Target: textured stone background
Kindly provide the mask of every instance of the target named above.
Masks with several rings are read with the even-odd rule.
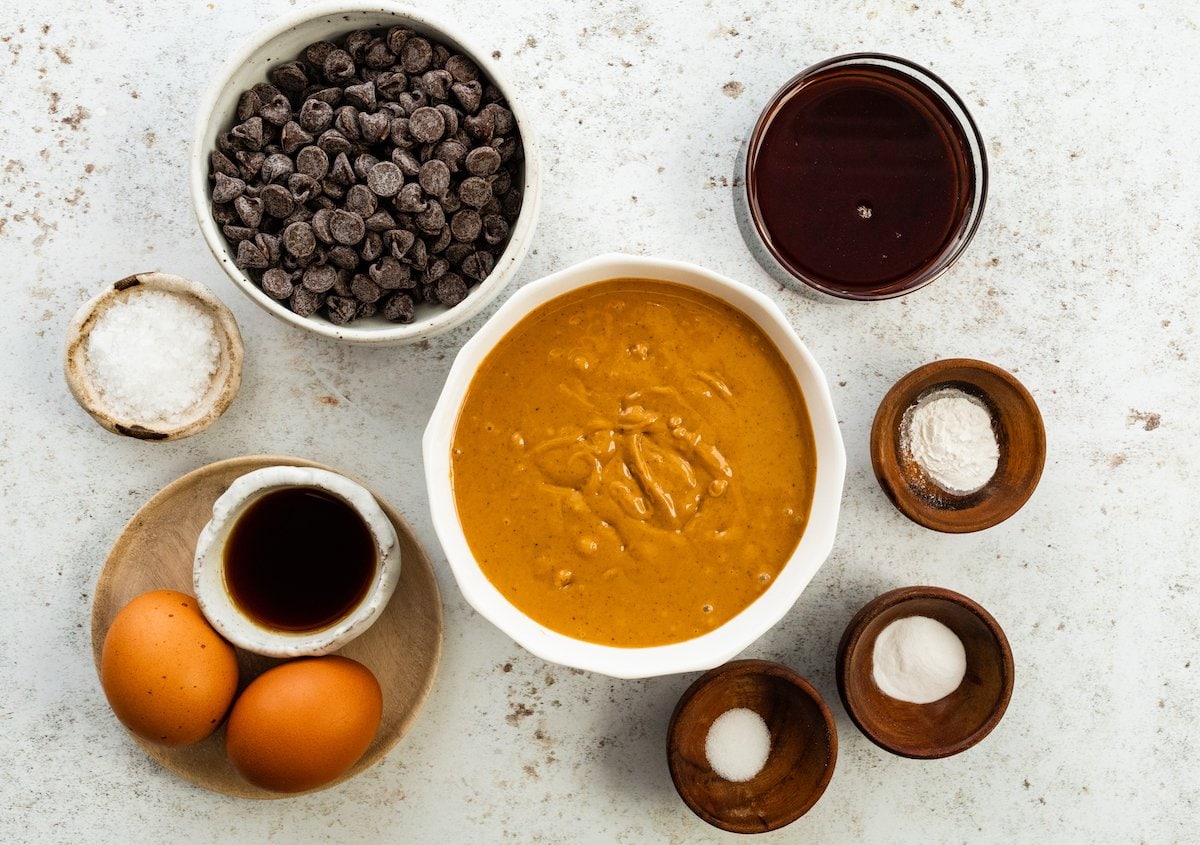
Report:
[[[836,550],[789,616],[745,654],[784,661],[815,681],[839,719],[841,755],[828,793],[807,817],[764,841],[1181,842],[1200,811],[1196,711],[1200,695],[1200,597],[1196,582],[1200,423],[1196,296],[1200,106],[1189,71],[1200,51],[1200,12],[1190,0],[1043,3],[1039,0],[883,2],[537,2],[451,0],[426,6],[498,58],[537,124],[546,172],[540,228],[516,285],[602,251],[617,250],[695,260],[773,295],[827,372],[850,458]],[[467,608],[438,553],[423,492],[419,437],[455,351],[484,317],[416,349],[355,349],[308,337],[260,312],[226,280],[196,231],[184,177],[195,100],[232,45],[301,2],[4,0],[0,26],[0,379],[0,840],[21,841],[732,842],[693,817],[671,789],[663,749],[667,716],[692,675],[625,683],[548,665],[524,652]],[[301,454],[365,477],[407,514],[436,561],[447,612],[445,657],[436,687],[416,727],[382,763],[352,782],[308,798],[249,804],[199,790],[160,770],[128,739],[106,707],[91,663],[89,613],[94,582],[111,542],[137,507],[173,478],[215,459],[261,452]],[[898,301],[859,305],[815,300],[778,287],[752,262],[733,221],[734,156],[767,97],[798,70],[828,55],[866,49],[900,53],[932,68],[964,96],[987,139],[992,181],[984,223],[964,259],[935,286]],[[897,759],[868,744],[844,715],[832,678],[835,643],[854,610],[885,588],[933,582],[973,595],[1004,624],[1017,656],[1017,688],[1005,720],[983,744],[953,759],[924,763]],[[914,366],[950,355],[984,358],[1017,373],[1045,414],[1050,449],[1043,482],[1023,512],[977,536],[942,536],[908,523],[882,496],[868,465],[868,426],[883,392]],[[63,333],[76,307],[109,280],[156,268],[204,281],[235,310],[248,353],[241,397],[207,433],[172,445],[129,442],[102,432],[71,400],[60,373]]]

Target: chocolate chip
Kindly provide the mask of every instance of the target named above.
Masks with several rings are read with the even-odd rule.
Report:
[[[470,81],[468,82],[458,82],[451,86],[451,91],[464,110],[469,115],[474,114],[479,110],[482,99],[482,87],[478,81]]]
[[[284,186],[273,184],[264,187],[260,195],[266,214],[276,218],[286,218],[294,211],[295,204],[290,191]]]
[[[218,226],[222,226],[240,221],[232,204],[222,204],[214,202],[210,204],[210,212]]]
[[[367,174],[367,186],[377,195],[381,197],[391,197],[396,195],[402,187],[404,181],[402,173],[397,165],[390,161],[383,161],[375,164]]]
[[[482,221],[478,211],[471,209],[464,209],[455,213],[451,219],[450,224],[451,233],[456,240],[466,242],[472,241],[479,236],[482,226]]]
[[[402,259],[413,245],[416,239],[415,233],[405,230],[399,230],[393,229],[384,234],[384,240],[385,246],[393,257],[397,259]]]
[[[238,123],[243,122],[256,115],[257,115],[262,106],[262,101],[258,96],[256,92],[252,90],[247,90],[240,95],[235,113]]]
[[[454,79],[446,70],[428,70],[420,77],[420,86],[432,100],[440,102],[446,100],[450,92],[450,86],[454,83]]]
[[[374,281],[369,276],[361,274],[356,274],[351,281],[351,289],[355,297],[361,301],[366,302],[376,302],[383,294],[383,289]]]
[[[386,35],[385,42],[389,50],[396,54],[400,53],[407,39],[414,35],[412,30],[405,27],[396,26],[390,28]]]
[[[420,163],[412,154],[409,150],[399,149],[395,149],[392,153],[391,159],[397,166],[405,177],[415,177],[419,173]]]
[[[339,245],[329,249],[327,256],[327,260],[336,267],[346,270],[350,270],[359,266],[359,257],[357,253],[348,246]]]
[[[222,231],[225,237],[232,243],[238,243],[242,241],[252,239],[256,230],[244,226],[229,224],[222,225]]]
[[[351,142],[336,129],[331,128],[322,133],[317,140],[317,146],[333,157],[342,154],[348,153],[352,148]]]
[[[422,284],[430,284],[435,282],[448,272],[450,271],[450,262],[444,258],[440,258],[431,259],[421,277]]]
[[[315,234],[318,240],[327,245],[334,244],[334,239],[330,227],[330,220],[333,212],[329,209],[323,208],[314,213],[311,223]]]
[[[377,95],[388,100],[393,100],[408,89],[408,78],[404,73],[397,71],[388,71],[379,75],[375,81]]]
[[[280,152],[267,157],[261,170],[263,178],[268,182],[279,182],[284,181],[294,173],[294,165],[292,159]]]
[[[259,248],[249,240],[243,240],[239,242],[235,263],[239,268],[246,269],[250,268],[257,269],[262,269],[270,266],[267,258]]]
[[[273,126],[283,126],[292,116],[292,110],[291,105],[285,96],[279,95],[260,107],[258,114],[266,124]]]
[[[280,268],[276,267],[265,270],[261,278],[261,287],[267,295],[277,300],[283,300],[291,296],[294,287],[291,274]]]
[[[414,111],[409,120],[409,131],[414,139],[422,143],[428,143],[436,141],[443,137],[446,128],[444,116],[436,108],[425,106]]]
[[[367,67],[378,70],[383,70],[389,67],[394,63],[396,56],[388,47],[384,40],[376,38],[369,46],[364,55],[363,62]]]
[[[483,146],[473,149],[465,155],[464,166],[467,172],[473,176],[486,177],[495,173],[500,167],[501,162],[499,153],[493,148],[489,146]]]
[[[230,177],[239,177],[239,172],[237,166],[227,155],[218,150],[215,150],[210,153],[210,169],[213,175],[219,174],[223,174]]]
[[[305,130],[300,124],[290,120],[283,127],[280,134],[280,146],[283,152],[290,155],[313,142],[313,134]]]
[[[345,152],[338,154],[335,158],[328,177],[333,181],[344,186],[348,186],[355,183],[356,177],[353,169]]]
[[[430,201],[425,209],[414,216],[414,221],[420,230],[428,234],[438,234],[446,222],[443,208],[435,201]]]
[[[379,163],[379,159],[368,153],[363,153],[355,157],[353,164],[354,173],[357,181],[364,183],[371,169],[375,164]]]
[[[431,159],[422,165],[418,174],[418,182],[422,190],[429,195],[435,197],[444,196],[449,190],[451,183],[451,175],[449,169],[445,163],[437,159]]]
[[[468,287],[462,277],[455,273],[449,272],[439,278],[435,284],[437,300],[442,304],[451,307],[460,303],[468,294]]]
[[[361,242],[365,234],[365,225],[363,219],[359,215],[349,211],[339,209],[333,212],[330,222],[330,230],[335,240],[341,245],[352,246]]]
[[[396,225],[396,222],[392,215],[385,209],[380,209],[365,220],[365,225],[368,232],[375,232],[382,233],[394,229]]]
[[[368,263],[373,262],[382,256],[384,248],[381,235],[377,232],[368,230],[359,248],[359,255],[362,261]]]
[[[313,253],[316,247],[316,238],[312,226],[306,222],[293,222],[283,231],[283,241],[285,249],[294,256],[301,258],[307,257]]]
[[[433,50],[429,41],[420,37],[411,37],[405,40],[399,52],[400,63],[403,70],[408,73],[419,73],[425,71],[431,64],[433,57]]]
[[[347,51],[335,48],[327,55],[322,64],[322,68],[325,78],[331,83],[345,82],[353,77],[355,73],[354,61]]]
[[[315,98],[309,98],[303,103],[298,116],[298,124],[306,131],[313,133],[319,133],[324,131],[332,125],[334,111],[332,105]]]
[[[415,312],[413,300],[409,295],[402,293],[396,293],[389,297],[383,305],[382,312],[384,318],[392,322],[408,323],[413,320]]]
[[[351,107],[361,110],[373,111],[376,106],[376,90],[373,82],[368,81],[360,84],[346,86],[343,92],[346,104]]]
[[[301,92],[309,85],[309,79],[302,63],[294,61],[272,67],[268,75],[272,82],[282,90],[289,92]]]
[[[244,150],[257,151],[261,149],[265,142],[264,128],[262,118],[255,115],[232,129],[231,134],[237,144]]]
[[[435,107],[442,115],[445,121],[445,136],[453,136],[458,133],[460,128],[461,112],[457,109],[445,103],[441,103]]]
[[[463,83],[475,81],[479,78],[479,69],[471,60],[461,54],[457,54],[449,57],[446,61],[444,67],[446,71],[450,73],[456,82]]]
[[[484,240],[490,245],[496,245],[507,239],[509,232],[509,226],[507,222],[501,215],[495,214],[490,214],[483,217],[482,221],[482,225]]]
[[[222,172],[217,172],[215,176],[215,183],[212,193],[213,201],[220,204],[230,203],[244,193],[246,185],[242,179],[229,176]]]
[[[304,50],[302,55],[305,61],[310,65],[316,67],[323,67],[326,58],[333,52],[338,49],[334,44],[328,41],[320,41],[308,45]]]
[[[378,201],[375,194],[366,186],[361,184],[355,184],[348,189],[345,200],[345,209],[352,212],[364,219],[374,214],[378,207]]]
[[[425,209],[427,203],[423,196],[422,187],[416,182],[404,184],[398,193],[394,202],[396,207],[399,211],[411,213],[419,212]]]
[[[253,198],[244,194],[233,201],[234,208],[242,222],[247,228],[256,229],[261,225],[264,211],[264,204],[261,198]]]
[[[326,311],[331,322],[337,325],[344,325],[350,322],[356,316],[358,304],[354,298],[339,296],[329,296],[325,301]]]
[[[440,254],[449,246],[452,241],[452,235],[448,225],[443,225],[432,242],[428,244],[428,249],[431,254]],[[445,218],[443,211],[443,221]]]
[[[369,113],[361,112],[358,119],[361,138],[365,142],[373,144],[380,143],[387,139],[391,131],[391,118],[384,112]]]
[[[477,251],[463,260],[462,269],[464,275],[476,281],[481,282],[491,273],[494,267],[494,258],[491,252]]]
[[[318,180],[322,179],[329,173],[329,157],[326,151],[316,146],[307,146],[299,151],[296,157],[296,167],[299,172]]]
[[[288,301],[290,309],[300,316],[305,317],[309,316],[316,312],[322,303],[322,295],[302,286],[295,287]]]
[[[465,205],[481,209],[492,197],[491,185],[481,177],[472,176],[463,180],[459,187],[459,197]]]
[[[371,265],[368,272],[372,280],[383,289],[389,290],[411,288],[414,283],[412,279],[411,269],[406,265],[402,264],[394,257],[386,254]]]
[[[328,264],[321,265],[315,264],[305,269],[301,282],[303,286],[317,293],[323,293],[331,289],[336,281],[337,273],[334,267]]]

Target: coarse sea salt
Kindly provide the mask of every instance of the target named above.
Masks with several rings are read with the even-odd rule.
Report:
[[[92,326],[85,345],[85,369],[105,408],[116,417],[141,423],[176,424],[186,419],[206,394],[219,365],[221,346],[215,321],[197,305],[176,294],[162,291],[131,291],[104,310]]]
[[[727,781],[736,782],[745,782],[754,778],[764,767],[770,754],[770,732],[763,718],[757,713],[747,708],[734,708],[724,712],[714,720],[706,736],[705,751],[708,762],[716,774]]]

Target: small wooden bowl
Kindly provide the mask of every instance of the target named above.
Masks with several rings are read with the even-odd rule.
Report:
[[[1003,631],[994,618],[976,602],[956,592],[937,587],[919,586],[896,589],[879,596],[863,607],[849,623],[839,645],[836,670],[840,697],[855,725],[876,745],[900,756],[921,759],[940,758],[960,753],[985,738],[1000,721],[1010,700],[1014,684],[1014,666],[1011,648]],[[962,641],[966,654],[966,674],[960,686],[951,694],[931,704],[914,704],[892,698],[881,691],[873,679],[873,651],[877,636],[893,621],[913,615],[935,619],[950,628]]]
[[[880,487],[901,513],[921,526],[948,533],[968,533],[992,527],[1016,513],[1031,496],[1040,479],[1045,462],[1046,438],[1041,414],[1029,391],[1008,372],[987,362],[961,358],[936,361],[918,368],[899,380],[882,399],[874,419],[871,432],[871,460]],[[945,491],[928,479],[903,446],[902,430],[905,412],[926,394],[944,388],[958,389],[982,401],[991,413],[1000,454],[996,472],[983,488],[963,496]]]
[[[153,272],[129,276],[107,287],[80,308],[68,329],[64,367],[67,384],[79,404],[104,428],[116,434],[151,441],[175,440],[199,433],[220,417],[232,402],[240,386],[244,349],[239,329],[230,309],[203,285],[175,275]],[[213,319],[221,349],[216,371],[212,377],[207,392],[185,417],[170,424],[121,416],[107,406],[103,396],[91,382],[87,365],[87,337],[100,316],[107,308],[138,290],[157,290],[180,296],[198,307]]]
[[[668,765],[676,790],[688,807],[706,822],[724,830],[740,833],[759,833],[779,829],[804,815],[820,798],[833,775],[837,754],[837,734],[833,717],[819,693],[805,679],[783,665],[763,660],[740,660],[712,669],[696,680],[680,698],[669,723],[667,743]],[[708,763],[705,747],[708,731],[715,719],[728,709],[744,707],[758,713],[768,725],[772,749],[763,770],[747,782],[730,782],[717,775]]]

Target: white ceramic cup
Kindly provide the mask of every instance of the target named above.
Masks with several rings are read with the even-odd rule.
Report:
[[[689,263],[610,253],[584,262],[523,286],[468,341],[457,356],[424,435],[423,451],[433,524],[464,598],[482,615],[531,652],[551,662],[621,678],[637,678],[709,669],[731,659],[776,624],[790,609],[833,548],[846,466],[845,450],[824,373],[777,306],[767,296],[739,282]],[[805,398],[815,438],[818,467],[809,522],[797,548],[767,591],[745,610],[720,627],[700,637],[669,645],[641,648],[612,647],[573,639],[535,622],[508,601],[483,573],[468,546],[458,514],[451,477],[451,446],[461,406],[476,370],[499,341],[524,317],[547,302],[587,284],[621,278],[642,278],[680,283],[715,296],[748,315],[776,345],[793,372]]]
[[[336,650],[366,631],[379,618],[397,586],[401,562],[400,548],[394,526],[369,491],[343,476],[318,468],[278,466],[256,470],[239,477],[213,504],[213,516],[200,533],[194,558],[193,585],[202,611],[214,628],[234,645],[257,654],[283,658],[322,655]],[[251,618],[236,605],[227,588],[224,569],[224,552],[232,529],[246,509],[268,493],[287,488],[312,488],[334,496],[350,506],[362,519],[373,540],[377,553],[374,577],[364,597],[346,615],[326,628],[309,632],[291,632],[270,628]]]

